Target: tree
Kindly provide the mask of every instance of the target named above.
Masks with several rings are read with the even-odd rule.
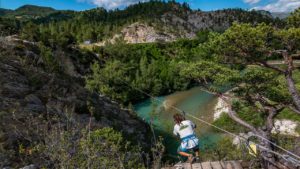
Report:
[[[38,45],[40,52],[40,54],[43,60],[43,64],[44,64],[46,70],[52,72],[58,72],[60,71],[60,67],[58,62],[54,55],[53,54],[51,48],[47,47],[41,42],[39,42]]]
[[[284,99],[280,100],[280,98],[286,98],[286,93],[282,92],[274,95],[274,86],[280,85],[276,77],[278,74],[270,71],[264,68],[260,68],[256,66],[247,68],[242,75],[239,70],[231,69],[228,65],[217,64],[213,62],[205,61],[200,61],[195,63],[185,63],[179,67],[182,67],[181,75],[189,79],[192,79],[202,86],[203,90],[207,91],[223,99],[229,106],[229,117],[239,124],[246,128],[246,131],[250,131],[269,140],[272,140],[271,134],[274,124],[274,117],[280,113],[286,105],[282,104],[287,101]],[[247,107],[250,111],[247,113],[260,113],[259,117],[263,117],[263,124],[259,125],[255,125],[251,120],[242,119],[239,115],[242,107]],[[264,161],[268,161],[269,165],[264,167],[270,168],[274,168],[276,162],[274,155],[262,149],[261,154]],[[271,144],[265,140],[258,138],[260,143],[259,144],[270,150],[274,150]],[[233,87],[229,94],[223,94],[221,88],[226,85],[229,85]],[[249,114],[250,117],[255,115]],[[270,83],[265,83],[267,81]]]
[[[211,55],[215,56],[215,62],[207,61],[201,61],[190,63],[184,63],[181,66],[181,75],[197,82],[207,91],[219,97],[228,103],[230,109],[228,114],[231,119],[256,134],[261,145],[270,150],[274,150],[271,143],[266,140],[272,140],[271,132],[274,125],[274,119],[285,107],[292,107],[298,114],[300,109],[300,98],[292,75],[294,71],[293,61],[293,57],[298,55],[300,44],[300,29],[296,28],[292,28],[280,30],[275,29],[270,26],[263,24],[256,26],[252,26],[249,24],[235,24],[222,34],[213,38],[205,44],[200,46],[210,48]],[[257,126],[244,119],[240,118],[239,113],[241,107],[245,106],[259,114],[264,120],[264,124]],[[265,150],[261,149],[261,153],[263,160],[267,161],[266,168],[274,168],[276,161],[274,155]],[[283,58],[286,66],[274,66],[267,61],[276,57]],[[231,94],[225,94],[220,90],[224,85],[232,87]],[[278,80],[279,76],[285,77],[285,84]]]
[[[300,55],[299,51],[300,49],[300,28],[291,28],[279,30],[275,29],[271,26],[263,24],[256,26],[252,26],[249,24],[235,24],[218,38],[215,42],[216,47],[215,52],[222,58],[224,62],[233,64],[250,65],[255,65],[269,69],[277,72],[285,76],[287,87],[293,100],[293,105],[288,105],[295,109],[296,114],[300,112],[300,97],[299,93],[296,88],[295,82],[293,78],[293,73],[295,70],[293,63],[293,58]],[[282,67],[271,64],[267,61],[277,57],[283,60],[286,66],[282,68]]]
[[[119,61],[111,61],[103,68],[102,69],[98,63],[93,64],[92,67],[93,74],[89,77],[87,79],[87,88],[93,91],[96,91],[103,94],[111,97],[112,99],[123,102],[123,103],[129,101],[128,97],[130,97],[129,93],[131,92],[130,87],[126,85],[129,84],[129,77],[127,76],[128,70],[129,68],[124,64]]]
[[[295,27],[299,28],[300,26],[300,8],[296,9],[287,19],[288,25],[291,27]]]
[[[22,38],[27,40],[30,41],[36,42],[39,41],[40,37],[40,33],[37,25],[31,22],[27,23],[23,28],[22,33]]]

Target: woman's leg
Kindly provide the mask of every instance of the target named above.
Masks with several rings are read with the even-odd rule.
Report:
[[[200,162],[200,156],[199,151],[200,153],[198,145],[197,147],[193,149],[193,150],[195,154],[195,156],[196,162]]]
[[[181,151],[177,153],[179,153],[181,156],[188,157],[192,155],[185,152]]]
[[[199,157],[199,148],[197,147],[193,149],[194,152],[196,157]]]

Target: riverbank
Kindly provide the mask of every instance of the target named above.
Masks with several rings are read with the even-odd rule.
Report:
[[[300,135],[297,131],[298,126],[300,126],[300,125],[298,122],[286,119],[276,119],[274,123],[274,127],[273,128],[272,133],[277,134],[287,135],[292,136],[299,137]],[[223,113],[227,113],[229,112],[229,108],[227,103],[223,100],[220,98],[219,97],[216,105],[215,104],[214,113],[214,121],[218,120],[222,115]]]
[[[223,113],[227,113],[229,112],[229,108],[227,103],[223,100],[220,98],[219,97],[216,105],[214,109],[214,121],[218,120],[221,116]]]

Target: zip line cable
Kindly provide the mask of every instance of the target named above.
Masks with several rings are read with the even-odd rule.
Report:
[[[300,161],[300,156],[297,155],[287,150],[280,146],[265,138],[257,134],[255,134],[255,136],[260,138],[268,142],[274,146],[282,150],[283,151],[284,151],[289,154],[293,156],[298,158]]]
[[[217,129],[232,136],[240,138],[245,141],[248,142],[248,139],[242,136],[240,136],[224,129],[217,126],[193,115],[184,111],[172,105],[168,105],[168,104],[163,102],[150,94],[147,93],[142,90],[132,86],[122,81],[122,83],[129,87],[146,95],[159,103],[163,103],[163,104],[167,105],[180,113],[184,114],[184,115],[199,121]],[[287,150],[282,147],[263,137],[259,135],[255,134],[253,135],[257,137],[258,137],[268,142],[274,146],[299,159],[291,158],[291,160],[288,160],[287,155],[283,155],[262,146],[258,144],[255,144],[266,151],[271,152],[281,157],[286,160],[290,161],[294,163],[296,161],[298,166],[299,164],[300,166],[300,156],[297,155]]]

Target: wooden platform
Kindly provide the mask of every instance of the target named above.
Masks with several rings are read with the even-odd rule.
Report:
[[[241,161],[214,161],[216,162],[211,162],[193,163],[194,164],[186,163],[179,163],[171,167],[166,167],[162,169],[247,169],[248,167],[244,165],[243,166]]]

